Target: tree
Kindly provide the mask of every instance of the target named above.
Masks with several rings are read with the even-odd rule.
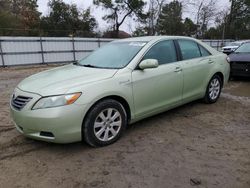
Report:
[[[137,17],[137,21],[138,25],[133,33],[133,36],[139,36],[152,35],[156,35],[157,33],[157,22],[161,13],[162,9],[162,7],[166,1],[167,0],[149,0],[148,4],[149,2],[148,8],[145,13],[141,13],[140,16]]]
[[[148,28],[146,27],[138,27],[134,30],[136,31],[133,31],[132,36],[135,37],[144,36],[148,35]]]
[[[44,31],[46,31],[49,36],[67,36],[69,31],[70,30],[74,30],[74,28],[72,28],[71,24],[74,25],[74,21],[72,20],[78,17],[78,11],[76,16],[74,12],[74,11],[75,8],[65,3],[61,0],[51,0],[53,1],[49,1],[48,5],[50,9],[49,15],[42,18],[42,21],[41,26]],[[74,15],[74,18],[72,19],[70,19],[71,15]],[[69,21],[73,21],[73,23],[71,22]],[[70,11],[72,11],[73,9],[73,12]]]
[[[183,32],[182,13],[182,6],[181,2],[175,0],[167,4],[162,7],[162,11],[160,15],[157,23],[157,27],[159,34],[174,35],[181,35]]]
[[[148,23],[148,27],[147,25],[148,31],[148,35],[155,35],[157,32],[157,27],[156,29],[157,21],[158,20],[160,15],[161,15],[162,9],[163,4],[164,6],[164,2],[167,0],[150,0],[149,3],[149,10],[148,10],[146,23]]]
[[[249,38],[250,36],[250,0],[230,0],[231,4],[230,8],[230,12],[228,16],[227,26],[226,28],[227,32],[226,33],[227,37],[239,39],[240,38]]]
[[[189,36],[194,36],[196,32],[197,28],[197,25],[195,24],[194,23],[190,18],[185,18],[184,25],[183,23],[184,31],[184,35]]]
[[[70,5],[65,3],[61,0],[51,0],[49,3],[50,11],[49,15],[42,18],[41,26],[44,31],[44,34],[50,36],[74,36],[74,35],[87,37],[94,36],[94,30],[97,25],[95,18],[91,16],[90,9],[85,10],[81,12],[80,12],[75,4]]]
[[[18,35],[32,35],[37,34],[40,20],[40,14],[41,14],[37,9],[38,5],[37,4],[37,0],[7,0],[5,1],[1,1],[0,4],[0,26],[3,28],[12,28],[12,34],[14,29],[14,30],[19,28]],[[36,33],[33,32],[34,29],[37,29]]]
[[[84,35],[86,36],[94,36],[97,34],[94,31],[97,26],[97,22],[96,20],[91,14],[90,8],[86,9],[88,10],[83,11],[80,15],[81,24],[80,25],[80,29],[81,31],[85,31],[85,33],[87,32],[89,33]]]
[[[198,27],[197,26],[196,37],[198,38],[202,38],[204,34],[207,30],[211,21],[215,19],[218,13],[217,10],[217,0],[209,0],[205,1],[203,0],[200,0],[196,1],[191,3],[191,4],[196,10],[196,23]]]
[[[222,46],[224,46],[224,40],[226,36],[226,31],[227,23],[228,19],[229,11],[228,9],[225,9],[219,13],[215,20],[215,26],[217,27],[213,28],[217,31],[216,32],[214,31],[213,33],[215,38],[219,39],[223,39]],[[211,35],[211,31],[208,30],[208,34],[207,32],[206,35]],[[207,38],[209,38],[208,36]]]
[[[1,30],[0,31],[0,35],[9,35],[10,33],[10,31],[6,29],[8,28],[14,28],[19,24],[16,21],[16,20],[13,14],[10,13],[10,2],[8,1],[0,1],[0,26]]]
[[[221,39],[221,33],[219,29],[214,27],[212,27],[208,29],[204,34],[204,38],[209,39]]]
[[[109,12],[105,17],[104,15],[103,19],[110,23],[112,23],[113,29],[114,32],[115,30],[115,36],[118,37],[119,33],[119,29],[120,27],[124,22],[127,17],[138,16],[140,16],[142,13],[143,8],[145,4],[146,3],[142,0],[113,0],[115,1],[109,0],[95,0],[93,1],[95,5],[103,7],[103,8],[108,10]]]
[[[220,13],[218,15],[216,19],[215,20],[215,28],[212,28],[205,32],[205,37],[208,38],[217,38],[222,39],[226,38],[231,39],[246,39],[250,38],[250,1],[248,0],[230,0],[231,4],[229,10],[224,10]]]
[[[28,29],[29,30],[28,35],[37,35],[39,32],[40,17],[41,13],[37,11],[39,10],[38,9],[37,0],[20,0],[20,6],[18,7],[19,9],[19,14],[21,17],[21,24],[24,29]]]

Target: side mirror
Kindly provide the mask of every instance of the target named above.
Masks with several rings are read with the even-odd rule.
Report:
[[[153,68],[157,68],[159,64],[158,61],[159,60],[153,59],[146,59],[142,61],[141,61],[139,65],[139,68],[143,70],[146,69]]]

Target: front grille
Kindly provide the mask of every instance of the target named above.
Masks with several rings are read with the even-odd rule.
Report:
[[[249,70],[250,72],[250,62],[231,62],[231,68],[235,70],[239,70],[248,71]]]
[[[31,97],[21,96],[16,96],[18,97],[13,96],[11,102],[12,105],[15,109],[20,110],[32,99]]]

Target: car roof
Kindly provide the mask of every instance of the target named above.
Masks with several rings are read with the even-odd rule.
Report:
[[[132,41],[130,42],[135,41],[140,42],[140,41],[144,42],[148,42],[157,40],[168,39],[190,39],[195,40],[194,38],[182,36],[144,36],[142,37],[134,37],[123,39],[117,40],[118,43],[118,41],[121,42],[128,42]]]
[[[198,39],[192,38],[193,37],[179,36],[145,36],[141,37],[133,37],[124,39],[116,40],[112,41],[115,43],[116,42],[146,42],[150,44],[151,43],[157,42],[161,40],[176,39],[186,39],[194,41],[198,43],[207,49],[212,54],[221,53],[216,50],[212,48],[212,47]]]

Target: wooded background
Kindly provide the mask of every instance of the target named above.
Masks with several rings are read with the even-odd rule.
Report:
[[[38,11],[38,7],[37,0],[0,0],[0,36],[35,36],[58,37],[67,37],[71,36],[78,37],[105,37],[120,38],[130,36],[121,32],[120,28],[124,21],[129,18],[136,23],[136,27],[130,35],[133,36],[158,35],[184,35],[204,39],[245,39],[250,38],[250,0],[224,0],[230,5],[224,9],[219,9],[217,0],[198,0],[194,1],[190,0],[99,0],[93,0],[93,6],[100,7],[108,13],[102,19],[108,23],[108,29],[104,31],[100,31],[95,17],[91,12],[90,8],[83,10],[78,8],[76,4],[68,4],[60,0],[50,0],[48,4],[49,13],[45,15]],[[184,17],[184,13],[187,9],[192,10],[195,14],[193,18],[189,17]]]

